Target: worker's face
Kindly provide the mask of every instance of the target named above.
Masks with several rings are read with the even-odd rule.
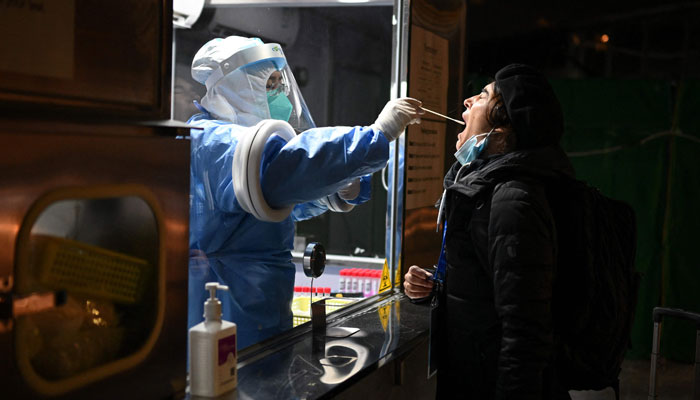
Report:
[[[267,81],[266,88],[267,91],[274,91],[280,89],[282,85],[282,79],[283,79],[282,75],[280,71],[274,71],[270,76]]]
[[[487,116],[492,106],[492,99],[494,83],[491,83],[482,89],[481,93],[468,98],[464,102],[465,110],[462,115],[465,124],[465,128],[462,132],[458,134],[458,139],[456,145],[457,150],[468,140],[475,135],[489,132],[492,128],[488,122]]]

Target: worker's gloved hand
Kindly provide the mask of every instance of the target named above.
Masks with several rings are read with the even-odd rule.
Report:
[[[380,113],[372,127],[377,128],[382,132],[389,141],[392,141],[399,137],[405,129],[407,125],[421,122],[419,117],[425,113],[420,107],[423,103],[416,99],[407,97],[389,101]]]
[[[360,192],[361,186],[361,182],[360,178],[356,178],[345,186],[338,190],[338,194],[340,198],[346,201],[350,201],[356,199]]]

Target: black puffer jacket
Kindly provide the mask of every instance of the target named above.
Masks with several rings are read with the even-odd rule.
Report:
[[[447,265],[445,290],[440,295],[438,326],[439,349],[438,398],[454,398],[456,392],[463,398],[478,399],[541,399],[557,398],[556,380],[550,367],[553,357],[553,342],[551,307],[552,284],[555,271],[557,245],[554,222],[545,191],[547,182],[562,176],[573,176],[573,169],[567,157],[558,146],[509,153],[472,162],[469,166],[454,165],[445,178],[446,261]]]

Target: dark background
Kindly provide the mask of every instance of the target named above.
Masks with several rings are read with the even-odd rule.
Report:
[[[543,69],[552,77],[582,78],[602,77],[617,78],[654,77],[668,80],[700,75],[700,1],[633,1],[629,0],[609,1],[559,1],[469,0],[467,13],[468,69],[469,73],[492,74],[501,66],[511,62],[524,62]],[[602,35],[608,35],[608,43],[601,42]]]
[[[608,195],[629,202],[636,210],[638,230],[637,270],[643,273],[629,358],[649,358],[652,338],[651,309],[659,305],[700,312],[700,271],[696,254],[697,231],[700,226],[700,161],[700,2],[661,1],[553,1],[469,0],[467,15],[467,94],[476,92],[502,66],[515,61],[530,64],[547,73],[562,103],[566,124],[562,145],[570,156],[579,176]],[[662,355],[675,360],[690,361],[694,358],[695,328],[692,324],[669,320],[662,331]]]

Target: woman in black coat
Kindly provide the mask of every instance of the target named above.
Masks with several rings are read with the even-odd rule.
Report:
[[[568,392],[559,386],[553,366],[555,338],[552,319],[552,282],[556,273],[557,245],[555,224],[547,197],[547,182],[562,176],[573,176],[573,168],[558,143],[563,132],[563,119],[560,105],[547,80],[542,74],[528,66],[514,64],[503,68],[479,94],[464,100],[465,130],[458,135],[456,162],[445,177],[440,214],[446,225],[444,247],[445,266],[442,289],[437,291],[437,323],[432,328],[439,346],[435,351],[438,361],[438,398],[500,399],[569,399]],[[405,277],[405,294],[412,298],[428,297],[433,291],[432,275],[418,266],[411,266]]]

